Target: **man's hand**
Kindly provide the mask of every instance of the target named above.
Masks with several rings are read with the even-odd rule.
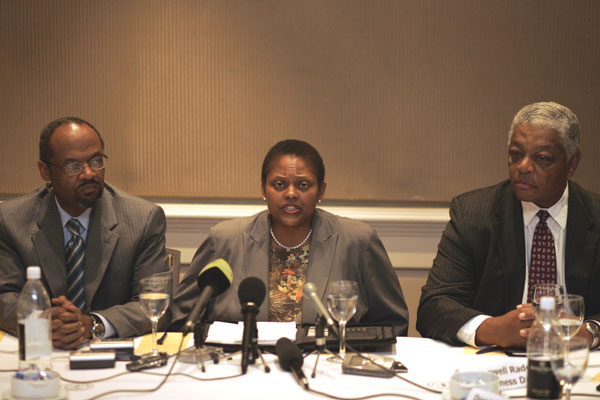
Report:
[[[51,310],[52,320],[52,338],[53,346],[57,348],[68,349],[74,349],[78,347],[87,339],[91,337],[90,331],[92,323],[90,317],[84,314],[71,302],[65,296],[52,299],[53,306]]]
[[[502,347],[525,347],[528,333],[531,326],[535,318],[533,305],[529,303],[518,305],[516,308],[501,316],[488,318],[477,328],[475,341],[477,345],[498,345]]]

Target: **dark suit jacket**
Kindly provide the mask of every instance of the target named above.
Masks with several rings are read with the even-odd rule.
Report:
[[[149,320],[141,310],[137,298],[139,279],[167,270],[165,247],[166,220],[163,210],[158,206],[120,191],[106,184],[103,193],[92,210],[87,234],[84,276],[84,286],[87,310],[101,313],[115,327],[119,336],[124,337],[143,334],[152,329]],[[26,280],[26,267],[32,265],[40,265],[42,273],[42,280],[51,298],[67,294],[67,286],[63,231],[52,188],[47,185],[28,195],[0,204],[0,328],[14,334],[16,330],[16,306],[20,291]]]
[[[453,199],[450,210],[450,220],[442,236],[435,259],[426,284],[423,288],[418,310],[417,327],[422,336],[441,340],[449,343],[461,344],[455,336],[459,329],[474,316],[481,314],[493,316],[503,315],[521,303],[524,290],[526,261],[523,217],[521,203],[514,195],[507,180],[500,184],[463,194]],[[566,232],[565,267],[565,280],[568,293],[579,294],[585,297],[586,318],[599,319],[600,313],[600,197],[583,189],[574,182],[569,181],[568,215]]]
[[[343,279],[357,281],[359,288],[359,298],[354,321],[365,322],[388,322],[393,324],[397,335],[407,335],[408,313],[399,282],[385,250],[375,230],[366,224],[334,215],[317,208],[313,217],[313,233],[310,244],[310,252],[307,273],[307,281],[316,284],[319,298],[323,299],[328,282]],[[179,325],[188,315],[199,293],[196,281],[198,274],[203,267],[214,259],[223,258],[229,262],[233,271],[233,284],[215,300],[212,319],[231,321],[242,321],[241,307],[238,298],[238,288],[241,281],[250,276],[258,277],[268,286],[270,236],[269,231],[268,210],[250,217],[221,222],[210,230],[209,236],[199,248],[190,267],[180,285],[175,299],[174,326]],[[302,308],[302,322],[314,323],[318,314],[309,299],[304,298]],[[260,309],[257,320],[268,320],[268,295]]]

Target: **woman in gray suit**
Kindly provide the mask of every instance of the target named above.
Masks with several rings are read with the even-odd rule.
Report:
[[[308,299],[304,300],[302,289],[306,282],[315,283],[319,297],[323,300],[328,282],[345,279],[358,282],[359,295],[356,313],[351,321],[363,323],[392,323],[396,335],[407,335],[408,313],[399,282],[384,248],[375,230],[366,224],[329,213],[315,207],[323,198],[326,189],[324,163],[317,150],[308,143],[298,140],[284,140],[274,145],[264,158],[261,177],[263,198],[269,209],[252,216],[225,221],[211,228],[209,235],[197,251],[176,295],[174,307],[173,322],[175,327],[186,319],[199,293],[196,281],[198,274],[206,264],[218,258],[227,259],[233,270],[233,285],[214,300],[210,316],[211,320],[234,321],[242,320],[241,308],[238,298],[238,285],[247,277],[253,276],[263,280],[267,289],[267,296],[257,315],[258,321],[295,321],[299,323],[314,323],[318,314]]]

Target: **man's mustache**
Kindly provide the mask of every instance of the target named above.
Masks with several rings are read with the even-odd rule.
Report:
[[[100,185],[100,182],[95,179],[89,179],[91,180],[86,180],[82,182],[78,185],[78,188],[80,188],[85,185],[90,184]]]

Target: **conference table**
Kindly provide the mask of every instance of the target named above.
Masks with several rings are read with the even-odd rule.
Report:
[[[449,399],[448,390],[449,379],[455,371],[479,371],[494,370],[499,372],[518,371],[526,364],[526,357],[509,357],[498,352],[475,354],[475,349],[468,347],[454,347],[429,339],[409,337],[398,337],[396,342],[386,354],[402,362],[409,370],[400,376],[421,386],[417,386],[396,377],[389,378],[369,377],[342,373],[340,365],[326,360],[327,356],[321,356],[315,379],[310,376],[316,355],[309,355],[304,360],[303,370],[309,381],[310,389],[338,397],[350,399],[379,394],[388,394],[377,398],[388,399],[406,397],[420,399]],[[206,399],[310,399],[327,398],[322,395],[304,390],[296,381],[291,373],[285,371],[279,366],[276,355],[266,353],[265,359],[271,371],[267,374],[260,363],[252,364],[245,375],[241,375],[240,356],[222,360],[217,364],[206,362],[206,372],[202,372],[196,364],[177,362],[173,369],[173,374],[159,390],[152,392],[115,392],[99,398],[122,399],[142,398],[147,399],[197,398]],[[63,379],[63,386],[69,399],[91,399],[104,393],[116,390],[144,390],[153,388],[158,385],[173,363],[173,356],[166,366],[139,372],[127,373],[125,362],[119,361],[114,368],[103,369],[71,370],[69,366],[68,351],[54,350],[52,360],[53,368]],[[15,373],[6,370],[17,369],[17,338],[5,334],[0,343],[0,389],[6,399],[10,389],[10,379]],[[600,392],[596,391],[600,374],[600,352],[594,350],[590,355],[589,364],[585,375],[574,387],[573,391],[575,399],[588,399],[592,396],[600,397]],[[520,388],[504,389],[501,394],[507,397],[525,396],[525,386]],[[501,377],[518,379],[518,373]],[[88,382],[118,375],[117,377],[96,382]]]

